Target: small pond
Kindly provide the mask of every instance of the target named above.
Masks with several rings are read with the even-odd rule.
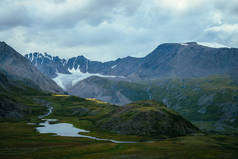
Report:
[[[36,128],[38,132],[43,133],[53,133],[59,136],[77,137],[82,137],[91,139],[95,140],[104,141],[109,141],[115,143],[136,143],[138,142],[128,141],[120,141],[109,139],[104,139],[91,136],[83,135],[79,134],[82,132],[89,132],[89,131],[82,129],[77,128],[72,125],[73,124],[65,123],[60,123],[52,124],[49,122],[56,121],[55,119],[44,119],[44,122],[40,123],[40,127],[38,127]]]

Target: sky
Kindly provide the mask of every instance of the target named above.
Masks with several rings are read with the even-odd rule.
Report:
[[[232,47],[238,47],[238,0],[143,0],[0,0],[0,41],[5,41],[23,55],[30,52],[46,52],[55,56],[67,58],[75,56],[82,55],[92,60],[105,61],[112,60],[128,56],[141,57],[145,56],[162,43],[179,43],[192,41],[220,43]]]

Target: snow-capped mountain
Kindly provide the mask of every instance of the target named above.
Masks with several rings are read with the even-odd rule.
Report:
[[[43,53],[45,54],[34,52],[36,53],[31,53],[24,56],[43,73],[49,77],[52,78],[56,77],[57,75],[56,73],[70,74],[70,73],[67,68],[64,64],[66,60],[62,59],[61,59],[57,56],[54,57],[46,53]]]
[[[62,88],[66,89],[73,86],[78,82],[88,77],[95,75],[95,76],[114,77],[124,77],[133,81],[138,80],[165,77],[199,77],[218,74],[231,74],[233,75],[238,73],[238,48],[229,48],[223,45],[213,43],[189,42],[187,43],[167,43],[159,45],[156,49],[146,56],[142,58],[128,57],[124,58],[120,58],[114,61],[104,62],[92,61],[82,56],[73,57],[68,59],[59,58],[58,55],[54,57],[46,53],[43,54],[39,53],[31,53],[24,56],[41,71],[41,72],[55,80]]]
[[[72,87],[78,82],[91,76],[105,77],[109,77],[113,78],[117,77],[121,77],[123,76],[104,75],[100,72],[96,72],[101,68],[105,68],[104,64],[109,66],[108,68],[114,69],[116,65],[110,64],[105,64],[100,62],[92,61],[91,61],[87,59],[83,56],[74,57],[66,60],[67,59],[61,59],[57,56],[54,57],[46,53],[40,53],[34,52],[36,53],[32,53],[25,55],[25,56],[28,60],[38,68],[41,72],[50,77],[62,88],[65,90],[68,88]]]

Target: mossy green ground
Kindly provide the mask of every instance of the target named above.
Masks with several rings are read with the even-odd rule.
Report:
[[[48,159],[94,159],[98,158],[113,159],[154,159],[158,158],[167,159],[167,158],[184,159],[234,159],[238,158],[238,136],[209,135],[201,136],[189,136],[166,139],[149,143],[143,142],[131,144],[118,144],[102,141],[97,141],[85,138],[73,137],[66,137],[54,136],[51,134],[39,134],[35,129],[36,125],[28,125],[27,122],[39,122],[35,113],[27,116],[21,121],[0,122],[0,158],[7,159]],[[125,141],[139,141],[152,140],[154,139],[135,136],[113,134],[108,132],[103,132],[94,127],[94,122],[103,117],[107,116],[108,112],[115,110],[116,106],[95,101],[87,100],[71,96],[54,96],[47,94],[40,94],[33,96],[22,96],[21,101],[32,109],[36,108],[38,111],[38,115],[43,113],[47,110],[43,105],[35,103],[32,99],[42,99],[51,102],[54,107],[54,113],[48,117],[58,119],[62,122],[66,122],[74,124],[77,127],[86,129],[92,131],[88,135]],[[76,110],[87,110],[83,115]]]
[[[183,159],[233,159],[237,159],[238,155],[238,138],[236,137],[216,135],[200,136],[190,136],[168,139],[151,143],[118,144],[92,140],[86,138],[53,136],[50,134],[40,134],[34,129],[35,125],[27,125],[27,123],[22,121],[23,122],[1,122],[0,127],[0,158],[7,159],[43,159],[72,159],[94,159],[98,158],[113,159],[119,158],[144,159],[166,158]]]

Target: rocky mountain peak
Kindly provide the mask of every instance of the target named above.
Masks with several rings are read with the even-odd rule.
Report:
[[[7,45],[4,41],[0,41],[0,46],[6,46]]]
[[[1,54],[5,54],[5,55],[14,53],[16,51],[14,49],[3,41],[1,42],[0,43],[0,52]]]

